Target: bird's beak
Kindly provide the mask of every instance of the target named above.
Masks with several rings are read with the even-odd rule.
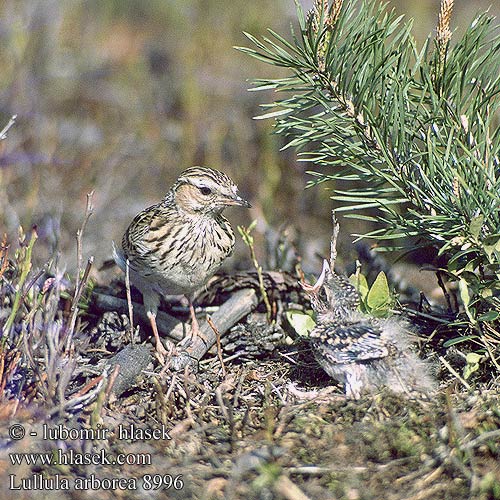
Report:
[[[233,205],[242,206],[247,208],[251,208],[251,204],[240,196],[239,193],[235,193],[232,197],[228,198],[225,203],[227,205]]]
[[[331,272],[329,264],[326,258],[323,262],[323,266],[322,271],[315,284],[316,285],[311,285],[301,281],[299,283],[307,294],[317,294],[323,285],[325,279],[328,272]]]

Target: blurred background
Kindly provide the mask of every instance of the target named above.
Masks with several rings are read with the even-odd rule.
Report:
[[[95,255],[97,266],[110,256],[111,240],[120,241],[124,229],[138,211],[160,200],[181,171],[191,165],[208,165],[225,171],[234,179],[254,207],[250,212],[231,208],[226,214],[234,226],[258,219],[257,235],[262,240],[265,229],[287,227],[311,269],[320,269],[314,253],[328,251],[331,229],[330,212],[333,205],[324,186],[303,190],[309,177],[291,149],[280,153],[283,140],[272,134],[273,121],[251,119],[260,113],[259,104],[273,100],[272,94],[247,92],[252,78],[281,76],[278,70],[237,52],[232,46],[250,45],[242,31],[261,37],[268,27],[288,37],[296,18],[293,0],[43,0],[1,0],[0,5],[0,130],[14,113],[18,120],[0,146],[0,236],[5,232],[13,242],[19,225],[37,224],[40,237],[35,254],[41,262],[59,248],[61,264],[69,269],[75,268],[75,235],[83,220],[87,193],[93,191],[94,213],[87,226],[84,242],[84,255]],[[415,35],[421,43],[435,29],[439,0],[388,2],[400,13],[415,18]],[[459,33],[477,12],[488,8],[490,1],[456,2],[452,25]],[[232,266],[244,267],[247,252],[240,239]],[[348,221],[342,225],[344,238],[360,229]],[[313,1],[301,1],[308,10]],[[262,253],[262,246],[257,239],[257,250]]]

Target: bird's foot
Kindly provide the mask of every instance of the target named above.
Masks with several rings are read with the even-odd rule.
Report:
[[[165,348],[160,338],[156,322],[156,317],[152,314],[148,314],[151,324],[155,340],[156,351],[155,353],[158,360],[161,365],[165,365],[167,359],[172,356],[176,354],[175,346],[172,342],[168,342],[169,344],[169,351]]]
[[[207,341],[205,336],[199,328],[195,328],[191,327],[190,331],[189,331],[178,345],[181,349],[188,349],[192,346],[196,339],[201,339],[206,345]]]
[[[166,361],[166,358],[169,354],[161,342],[157,342],[156,344],[156,348],[155,355],[157,359],[161,365],[165,365]]]
[[[198,338],[196,337],[201,338],[205,343],[207,340],[205,336],[201,330],[198,322],[196,318],[195,317],[193,322],[192,322],[190,334],[191,339]]]
[[[189,337],[185,337],[182,344],[188,346],[193,342],[195,338],[199,338],[205,343],[208,341],[202,332],[199,325],[192,302],[190,300],[189,304],[191,320],[191,329],[189,335]],[[186,344],[183,344],[185,340]]]

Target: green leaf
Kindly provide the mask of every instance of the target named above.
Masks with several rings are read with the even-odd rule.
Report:
[[[470,305],[470,296],[467,283],[462,277],[459,281],[459,290],[461,299],[464,306],[467,310],[469,303]]]
[[[369,309],[372,310],[388,310],[391,302],[391,296],[386,276],[384,272],[380,272],[377,277],[373,284],[368,293],[366,302]]]
[[[478,239],[482,229],[484,221],[484,216],[483,214],[479,214],[479,215],[473,218],[469,226],[469,231],[472,236],[476,239]]]
[[[500,318],[500,312],[492,310],[491,310],[479,316],[478,321],[487,322],[492,322]]]
[[[460,278],[459,283],[458,281],[459,291],[460,297],[464,306],[465,311],[471,322],[471,323],[475,324],[476,320],[474,317],[473,313],[469,307],[471,299],[469,290],[467,282],[464,278]]]
[[[363,274],[359,273],[358,275],[352,274],[349,278],[350,283],[355,287],[359,294],[362,302],[364,302],[369,291],[369,287],[366,278]]]
[[[480,354],[476,353],[468,353],[466,357],[466,362],[471,364],[475,364],[479,363],[482,357]]]
[[[494,252],[500,252],[500,235],[498,234],[493,234],[495,235],[490,235],[483,240],[483,247],[485,252],[490,259],[491,259],[492,256]]]
[[[470,340],[474,340],[478,338],[477,335],[463,335],[465,336],[456,337],[452,339],[445,341],[443,344],[444,347],[447,348],[454,345],[461,343],[466,342]]]
[[[466,381],[474,372],[476,372],[479,368],[479,364],[482,359],[482,355],[475,353],[469,353],[466,357],[466,361],[467,363],[463,371],[463,376]]]
[[[239,226],[237,227],[240,234],[243,240],[247,246],[252,247],[254,243],[254,239],[251,233],[254,229],[256,227],[257,221],[258,220],[253,220],[251,224],[246,228],[243,226]]]
[[[275,111],[253,117],[254,120],[261,120],[270,118],[274,118],[276,117],[285,115],[290,113],[293,112],[293,109],[282,109]]]
[[[287,310],[286,315],[287,319],[298,335],[302,337],[308,337],[310,333],[315,326],[315,322],[310,315],[298,310]]]

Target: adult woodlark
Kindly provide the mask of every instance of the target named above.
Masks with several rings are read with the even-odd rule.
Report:
[[[364,314],[358,310],[360,299],[357,290],[345,277],[335,274],[325,259],[322,272],[314,286],[301,283],[311,300],[311,304],[317,315],[317,323],[310,335],[311,346],[316,359],[327,374],[344,384],[347,397],[358,399],[363,392],[373,392],[387,386],[392,392],[409,394],[420,393],[428,393],[433,390],[434,384],[427,364],[410,349],[411,340],[406,323],[396,318],[380,319]]]
[[[188,297],[192,322],[192,335],[198,334],[198,326],[192,302],[192,294],[206,283],[233,251],[235,240],[232,228],[222,213],[226,206],[235,205],[251,207],[239,194],[237,187],[227,175],[214,169],[203,167],[192,167],[183,172],[160,203],[145,209],[136,216],[124,233],[121,250],[114,248],[114,258],[121,269],[125,271],[128,259],[131,282],[142,292],[145,307],[155,336],[157,352],[162,356],[167,354],[160,340],[156,323],[156,315],[162,294],[178,295],[183,294]]]

